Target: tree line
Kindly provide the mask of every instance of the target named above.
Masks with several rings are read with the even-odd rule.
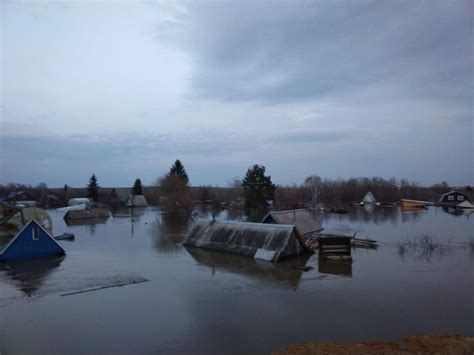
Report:
[[[403,198],[436,201],[440,195],[450,190],[449,185],[445,182],[438,183],[428,187],[403,179],[374,177],[370,178],[365,177],[344,179],[324,179],[316,175],[308,176],[302,184],[296,184],[289,186],[275,185],[263,165],[256,164],[248,168],[243,178],[235,178],[229,182],[227,187],[200,186],[190,187],[188,174],[181,161],[177,159],[171,166],[166,174],[156,179],[146,197],[149,202],[162,205],[169,212],[189,214],[194,202],[213,203],[215,207],[224,205],[228,207],[244,208],[247,214],[251,214],[256,211],[265,211],[271,208],[284,209],[313,207],[320,203],[338,205],[361,201],[367,192],[372,192],[377,201],[394,202]],[[49,189],[45,183],[41,183],[36,186],[17,184],[0,185],[0,195],[5,195],[12,191],[28,191],[38,202],[48,194]],[[93,201],[106,200],[101,193],[99,184],[96,175],[92,174],[86,187],[87,194]],[[144,191],[141,181],[138,177],[130,189],[131,195],[143,195]],[[62,196],[67,197],[69,189],[68,185],[64,185]],[[473,190],[468,186],[462,189],[469,193]]]

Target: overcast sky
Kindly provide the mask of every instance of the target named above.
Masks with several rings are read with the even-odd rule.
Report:
[[[472,23],[474,6],[472,1],[271,1],[201,2],[110,1],[88,2],[1,1],[1,56],[0,183],[15,182],[34,184],[43,181],[50,186],[85,186],[90,175],[95,173],[101,186],[130,186],[136,177],[148,184],[167,171],[176,158],[182,161],[193,185],[208,184],[225,186],[230,179],[243,176],[249,166],[256,163],[265,165],[274,182],[281,184],[302,183],[307,175],[315,174],[328,178],[370,176],[406,178],[427,185],[444,180],[454,185],[473,184],[473,151],[474,39]]]

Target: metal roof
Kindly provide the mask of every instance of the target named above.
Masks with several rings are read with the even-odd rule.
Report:
[[[302,253],[304,249],[303,245],[296,237],[294,231],[296,226],[292,225],[253,223],[214,220],[212,221],[199,221],[192,227],[183,244],[189,246],[194,246],[237,254],[254,257],[258,250],[270,251],[275,253],[275,262],[281,256],[297,255]]]

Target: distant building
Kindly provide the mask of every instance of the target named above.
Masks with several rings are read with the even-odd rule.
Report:
[[[127,201],[127,207],[146,207],[148,206],[148,202],[147,201],[143,195],[130,195]]]
[[[263,218],[262,223],[278,224],[295,225],[298,232],[301,237],[305,237],[306,236],[314,233],[323,230],[321,225],[314,217],[310,210],[303,209],[298,209],[294,210],[278,211],[273,211],[269,213]]]
[[[438,202],[440,204],[447,204],[456,205],[465,201],[472,202],[470,198],[467,194],[457,191],[451,191],[441,195],[441,196]]]
[[[5,200],[10,202],[13,201],[30,201],[34,200],[34,199],[30,193],[23,191],[15,191],[10,193],[6,196]]]
[[[39,223],[34,220],[30,220],[6,245],[0,245],[0,261],[13,261],[46,257],[65,254],[64,250],[56,241]]]
[[[85,204],[87,205],[91,203],[90,199],[88,198],[71,198],[68,202],[68,206],[74,206],[78,205]]]
[[[186,246],[192,246],[246,256],[251,258],[262,259],[270,261],[277,261],[283,257],[294,256],[302,254],[305,250],[304,245],[300,239],[294,225],[287,225],[273,224],[220,221],[212,220],[214,221],[201,221],[195,224],[188,234],[183,244]]]
[[[376,202],[376,200],[373,194],[369,191],[364,197],[362,201],[365,204],[375,204]]]

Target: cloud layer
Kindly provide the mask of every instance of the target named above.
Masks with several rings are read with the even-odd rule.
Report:
[[[224,184],[230,178],[243,175],[249,165],[263,163],[278,183],[301,183],[309,173],[332,177],[367,176],[402,177],[428,184],[443,180],[456,184],[473,184],[473,65],[472,3],[468,1],[432,2],[419,1],[333,2],[281,1],[277,2],[233,2],[165,3],[161,2],[41,3],[2,2],[1,111],[0,130],[0,183],[15,181],[35,184],[40,181],[59,186],[65,183],[81,185],[93,171],[108,185],[128,185],[136,176],[149,183],[166,171],[174,159],[180,158],[188,169],[193,184]]]

